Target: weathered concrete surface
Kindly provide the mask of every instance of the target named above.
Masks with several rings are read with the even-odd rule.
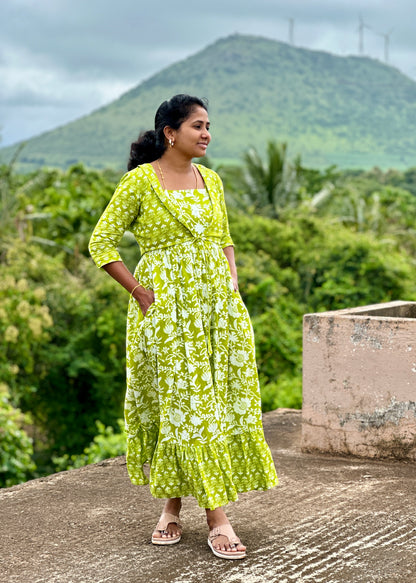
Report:
[[[228,513],[238,533],[248,547],[248,557],[242,562],[227,562],[212,556],[206,542],[207,532],[202,511],[191,498],[185,499],[182,516],[185,527],[184,540],[170,548],[153,547],[149,541],[151,532],[158,518],[161,502],[152,498],[147,488],[130,485],[123,458],[55,475],[0,492],[0,579],[2,583],[264,583],[397,583],[416,583],[416,473],[414,464],[394,461],[373,461],[302,453],[300,447],[301,413],[288,410],[279,410],[265,415],[265,431],[279,470],[280,486],[268,492],[248,493],[240,496],[240,501],[229,506]]]
[[[302,450],[317,451],[372,457],[389,457],[416,461],[416,302],[390,302],[384,304],[305,315],[304,321]]]

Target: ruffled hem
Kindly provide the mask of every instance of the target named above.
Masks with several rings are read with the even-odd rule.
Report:
[[[128,470],[132,483],[136,485],[144,485],[149,483],[149,481],[143,470],[143,465],[147,462],[151,462],[157,441],[159,429],[157,424],[155,424],[145,430],[139,430],[135,436],[127,438],[127,450],[126,461]]]
[[[132,483],[138,486],[149,482],[143,471],[143,464],[147,461],[151,464],[150,480],[150,492],[156,498],[166,498],[194,496],[201,508],[215,509],[237,499],[239,493],[254,490],[266,490],[276,486],[278,482],[272,457],[262,431],[254,432],[248,431],[212,441],[209,445],[181,445],[170,443],[157,444],[157,432],[153,426],[150,430],[140,432],[134,437],[128,438],[127,467]]]

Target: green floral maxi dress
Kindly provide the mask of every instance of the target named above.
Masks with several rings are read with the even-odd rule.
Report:
[[[127,228],[136,236],[142,254],[134,275],[144,287],[154,290],[155,300],[144,317],[136,300],[130,298],[127,327],[127,389],[125,401],[125,416],[128,439],[127,466],[133,484],[149,483],[143,471],[143,463],[150,462],[150,487],[153,497],[166,498],[193,495],[201,507],[215,509],[237,499],[237,492],[269,489],[277,484],[275,467],[263,434],[260,396],[251,323],[246,309],[238,292],[234,292],[228,262],[222,249],[233,244],[229,232],[221,180],[216,173],[202,166],[196,165],[204,179],[206,190],[163,191],[151,164],[144,164],[129,172],[123,177],[94,231],[90,243],[90,252],[98,267],[121,259],[116,247]]]

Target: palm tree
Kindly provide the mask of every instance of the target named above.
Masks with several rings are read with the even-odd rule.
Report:
[[[268,141],[266,155],[264,161],[255,148],[252,148],[243,155],[243,167],[237,167],[225,173],[232,191],[231,204],[262,214],[275,218],[279,217],[283,209],[289,208],[297,205],[301,199],[299,180],[300,166],[300,157],[296,158],[293,164],[289,162],[287,152],[287,144]]]

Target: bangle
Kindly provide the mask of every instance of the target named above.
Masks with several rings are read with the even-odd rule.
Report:
[[[136,289],[142,285],[140,284],[139,284],[135,286],[130,293],[130,297],[133,298],[133,294]]]

